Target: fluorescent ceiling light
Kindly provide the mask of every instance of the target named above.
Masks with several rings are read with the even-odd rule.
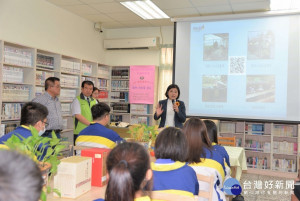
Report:
[[[270,3],[270,10],[289,10],[300,9],[300,1],[298,0],[271,0]]]
[[[157,19],[170,18],[166,14],[155,5],[152,1],[148,0],[143,0],[139,1],[132,1],[120,2],[121,4],[129,9],[133,12],[138,15],[144,19]]]

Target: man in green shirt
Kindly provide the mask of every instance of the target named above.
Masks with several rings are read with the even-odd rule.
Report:
[[[81,87],[81,94],[74,99],[71,106],[72,110],[72,114],[74,118],[74,145],[76,140],[76,139],[81,130],[82,130],[88,126],[89,126],[91,121],[92,121],[91,107],[97,103],[96,100],[91,97],[93,90],[94,85],[93,82],[89,81],[83,81]]]

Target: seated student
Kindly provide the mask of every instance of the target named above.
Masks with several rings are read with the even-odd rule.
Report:
[[[218,145],[218,140],[217,127],[215,123],[213,121],[209,120],[205,120],[203,121],[205,124],[207,129],[207,133],[209,138],[212,143],[213,148],[224,158],[228,166],[230,167],[230,165],[229,156],[227,152],[223,146]]]
[[[187,143],[186,138],[181,130],[174,127],[168,127],[161,131],[157,137],[155,144],[155,156],[157,160],[150,165],[153,171],[153,191],[167,191],[171,193],[189,196],[194,197],[194,195],[198,195],[199,190],[199,186],[196,173],[191,167],[189,167],[185,161],[187,154]]]
[[[27,138],[32,135],[29,126],[33,126],[39,133],[39,135],[41,135],[45,132],[45,128],[47,124],[47,120],[46,118],[48,114],[48,110],[47,109],[44,105],[34,102],[28,102],[26,103],[25,103],[21,110],[21,115],[20,126],[11,132],[7,134],[6,134],[0,138],[0,144],[2,144],[10,138],[13,134],[17,136],[21,139],[18,135],[23,136],[21,137]]]
[[[150,168],[150,162],[149,155],[147,151],[142,145],[136,143],[127,142],[120,144],[113,149],[112,149],[107,158],[106,164],[108,173],[108,182],[105,194],[105,201],[150,201],[151,199],[146,195],[144,193],[143,189],[151,187],[152,171]],[[98,199],[94,201],[103,201],[103,199]],[[146,185],[149,183],[151,185]]]
[[[12,151],[8,150],[0,149],[0,201],[38,201],[40,197],[42,189],[43,183],[42,175],[40,170],[34,161],[33,161],[28,157],[19,153]]]
[[[213,200],[225,201],[225,195],[223,191],[222,192],[223,183],[225,175],[225,171],[224,160],[220,154],[218,154],[216,150],[214,150],[208,137],[205,125],[201,119],[197,118],[191,118],[184,124],[183,130],[187,138],[188,146],[188,152],[187,161],[191,167],[195,170],[197,174],[208,175],[212,175],[215,177],[214,184]],[[208,187],[205,183],[199,182],[200,190],[206,191]]]
[[[107,148],[111,149],[115,147],[117,141],[122,141],[123,139],[114,131],[110,129],[105,127],[109,122],[110,118],[110,107],[106,104],[101,102],[93,106],[91,109],[93,120],[89,126],[84,129],[79,133],[78,137],[75,142],[76,146],[85,146],[103,148]]]

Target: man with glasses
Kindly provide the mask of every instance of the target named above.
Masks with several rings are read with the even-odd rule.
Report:
[[[92,107],[91,109],[93,118],[93,122],[87,127],[80,132],[76,141],[76,146],[84,146],[102,148],[109,148],[111,149],[115,147],[116,143],[116,142],[120,142],[124,140],[114,131],[105,127],[109,122],[110,120],[110,108],[107,104],[100,102]]]
[[[17,136],[22,140],[19,136],[19,135],[25,138],[32,136],[29,126],[33,126],[39,133],[40,136],[44,131],[47,123],[47,119],[48,111],[46,107],[41,104],[33,102],[28,102],[22,107],[21,111],[21,115],[20,126],[15,129],[15,130],[7,134],[6,134],[0,138],[0,144],[2,144],[10,138],[13,134]]]
[[[60,137],[60,132],[62,131],[63,127],[63,122],[61,110],[61,104],[58,98],[60,94],[60,79],[56,77],[50,77],[45,80],[45,93],[33,99],[32,101],[35,102],[39,103],[47,107],[49,113],[47,117],[49,125],[46,126],[46,130],[43,134],[42,136],[45,137],[52,137],[52,131],[54,131],[59,139]]]

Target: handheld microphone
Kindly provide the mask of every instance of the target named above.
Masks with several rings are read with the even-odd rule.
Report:
[[[175,104],[176,100],[173,99],[172,102],[173,106]],[[173,108],[174,112],[176,112],[175,109],[174,110]]]

